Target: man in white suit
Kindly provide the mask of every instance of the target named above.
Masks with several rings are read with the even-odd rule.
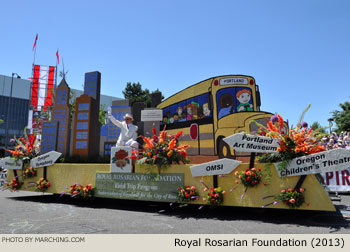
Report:
[[[117,147],[122,146],[130,146],[137,149],[138,147],[138,143],[136,142],[137,134],[138,127],[133,124],[132,123],[133,119],[132,115],[127,113],[124,117],[125,121],[121,122],[115,119],[112,115],[110,110],[108,110],[108,117],[114,125],[115,125],[121,129],[121,132],[118,140],[116,145]]]

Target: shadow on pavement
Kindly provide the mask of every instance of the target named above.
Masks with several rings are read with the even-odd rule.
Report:
[[[210,209],[207,205],[200,210],[198,209],[200,205],[184,205],[155,202],[151,202],[127,200],[96,198],[91,202],[72,198],[66,195],[61,197],[58,195],[46,195],[15,197],[11,197],[10,200],[44,203],[68,204],[78,207],[101,209],[112,209],[129,211],[153,213],[166,216],[170,216],[182,219],[194,218],[195,219],[213,219],[225,221],[232,220],[236,220],[255,221],[265,223],[281,224],[282,225],[289,224],[314,227],[326,227],[330,228],[335,232],[341,228],[350,229],[350,218],[344,217],[340,211],[343,205],[336,205],[337,212],[308,211],[302,210],[272,209],[249,208],[237,207],[222,207],[214,209]]]

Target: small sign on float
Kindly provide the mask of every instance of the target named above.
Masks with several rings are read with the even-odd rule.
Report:
[[[198,165],[190,166],[191,172],[193,177],[205,176],[220,175],[229,174],[241,164],[241,161],[239,161],[231,159],[224,158],[222,159],[200,164]]]
[[[142,110],[141,113],[141,121],[145,122],[148,121],[162,121],[163,115],[163,114],[162,110],[158,109],[150,110]]]
[[[278,149],[279,145],[274,138],[254,135],[241,133],[237,133],[237,134],[232,135],[223,139],[225,142],[237,151],[242,152],[251,152],[268,153],[277,152],[277,147]]]

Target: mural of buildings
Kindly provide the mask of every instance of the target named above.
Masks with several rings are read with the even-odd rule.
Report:
[[[99,112],[97,104],[95,99],[85,94],[76,99],[76,109],[74,117],[73,140],[73,149],[72,154],[75,155],[88,156],[95,155],[99,154],[100,131],[99,120]]]
[[[52,119],[59,122],[58,127],[58,136],[57,151],[65,155],[69,154],[70,138],[70,108],[69,99],[70,89],[64,78],[59,85],[56,89],[56,93],[55,94],[56,100],[55,104],[53,108],[53,114]]]
[[[100,155],[110,155],[111,147],[114,147],[118,139],[120,133],[120,129],[108,120],[107,121],[107,122],[101,129],[100,151]],[[112,108],[112,114],[117,120],[122,121],[124,120],[124,117],[126,113],[131,113],[131,108],[129,105],[129,100],[116,100],[112,102],[111,110]]]
[[[42,129],[41,148],[41,153],[43,154],[52,151],[56,151],[57,149],[57,143],[58,127],[59,123],[58,121],[55,121],[51,122],[44,122],[43,125]]]

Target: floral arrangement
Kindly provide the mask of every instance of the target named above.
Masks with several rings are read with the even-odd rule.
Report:
[[[180,162],[185,163],[189,163],[186,150],[190,146],[186,145],[178,145],[178,139],[182,134],[182,130],[173,136],[166,134],[165,127],[158,137],[155,127],[152,130],[153,134],[152,138],[141,136],[145,143],[143,150],[139,153],[134,150],[129,158],[131,159],[138,160],[138,164],[154,164],[158,166],[158,173],[160,173],[161,167],[164,167],[173,163],[179,164]]]
[[[90,184],[89,184],[84,187],[83,186],[78,184],[79,183],[75,183],[68,188],[70,188],[69,192],[71,195],[71,197],[78,198],[89,199],[93,198],[94,194],[94,187]],[[65,193],[66,195],[66,192],[62,192],[61,195],[62,197]],[[67,188],[69,187],[64,187]]]
[[[14,147],[14,150],[5,149],[9,152],[13,155],[10,156],[17,159],[24,159],[22,160],[30,159],[39,155],[40,151],[39,146],[36,140],[36,136],[33,134],[27,135],[26,133],[26,129],[24,129],[24,133],[25,137],[21,137],[17,139],[16,137],[15,137],[9,141],[13,143],[17,142],[16,143],[18,144]]]
[[[83,193],[82,195],[84,199],[90,199],[94,197],[94,187],[90,184],[86,185],[83,189]]]
[[[262,206],[263,208],[267,206],[272,204],[275,205],[279,203],[282,203],[293,209],[296,208],[300,207],[305,201],[305,197],[304,195],[305,189],[301,188],[297,188],[293,189],[289,188],[287,189],[283,189],[278,195],[274,196],[269,196],[262,198],[264,199],[272,197],[274,197],[276,201],[273,202],[266,205]],[[309,205],[309,203],[306,204]]]
[[[261,183],[264,176],[261,169],[259,168],[257,169],[253,167],[254,168],[249,169],[249,168],[244,171],[239,172],[237,171],[233,174],[236,176],[224,175],[219,175],[219,177],[227,177],[232,178],[236,181],[235,182],[236,185],[231,188],[230,191],[231,192],[238,187],[239,182],[240,183],[245,186],[245,190],[243,193],[241,197],[241,199],[243,199],[249,187],[253,187]],[[269,180],[269,174],[265,174],[265,180]],[[265,186],[269,183],[263,181],[263,185]]]
[[[24,170],[23,175],[25,178],[31,178],[36,176],[37,174],[37,169],[30,167],[28,167]]]
[[[281,190],[280,194],[276,196],[277,203],[281,202],[290,207],[291,208],[297,208],[301,206],[305,201],[304,192],[305,191],[303,188],[297,189],[292,190],[290,187],[289,189],[285,189]]]
[[[206,194],[206,196],[202,198],[203,202],[211,207],[216,207],[220,205],[223,201],[224,200],[224,196],[226,193],[221,187],[213,188],[209,188],[202,180],[199,181],[204,185],[204,189],[203,190]],[[201,205],[200,210],[202,207]]]
[[[36,184],[36,191],[45,192],[50,186],[50,182],[47,180],[43,178],[40,178],[38,182]]]
[[[204,188],[204,192],[208,193],[207,194],[206,197],[203,197],[203,202],[211,206],[211,207],[215,207],[220,205],[223,202],[225,193],[227,193],[220,187],[216,187],[218,188]]]
[[[23,182],[20,182],[16,179],[18,178],[14,178],[11,182],[6,184],[7,185],[7,189],[9,189],[9,190],[14,192],[20,189],[23,184]]]
[[[74,183],[74,184],[70,186],[70,193],[72,197],[79,197],[81,195],[83,188],[82,186],[77,183]]]
[[[319,152],[325,151],[325,147],[322,145],[321,138],[325,135],[320,132],[321,129],[312,130],[312,128],[308,128],[308,124],[306,122],[302,122],[304,115],[311,105],[309,105],[303,112],[296,127],[288,130],[284,127],[284,120],[279,114],[273,115],[267,123],[267,128],[259,123],[255,122],[259,127],[258,135],[273,137],[278,139],[279,148],[277,148],[277,153],[270,153],[264,154],[257,159],[261,162],[282,162],[279,166],[280,169],[284,169],[290,160],[294,158],[311,154]]]
[[[198,200],[199,197],[197,191],[196,193],[196,188],[193,186],[187,186],[183,187],[178,187],[177,189],[178,193],[177,197],[179,202],[187,202],[193,200]]]
[[[241,172],[236,171],[235,174],[239,178],[241,183],[246,187],[252,187],[259,184],[262,180],[263,175],[260,168],[256,169],[257,168],[252,168],[250,169],[246,169],[245,171],[241,171]],[[239,181],[236,181],[236,185],[238,182]]]

